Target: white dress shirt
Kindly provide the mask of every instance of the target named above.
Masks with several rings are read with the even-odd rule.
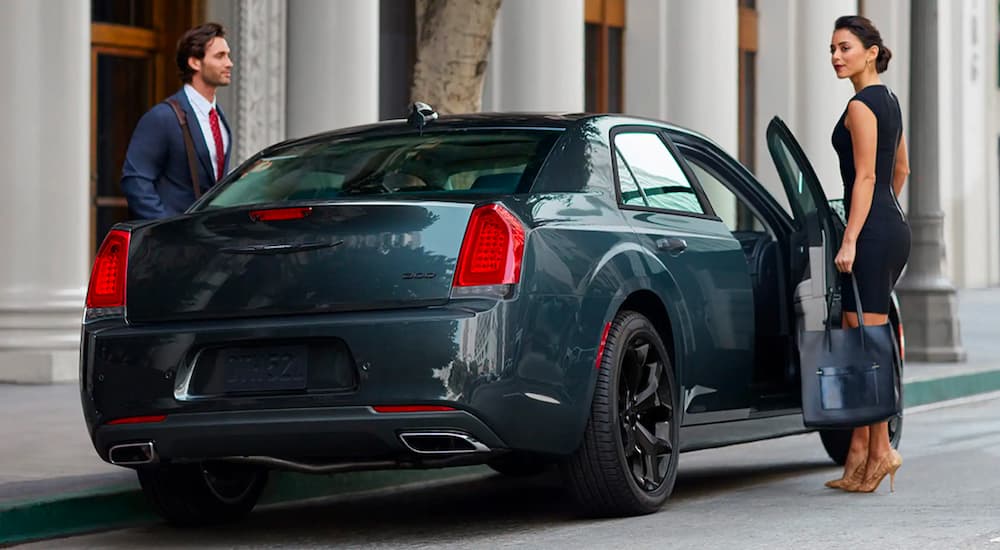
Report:
[[[210,124],[209,113],[216,105],[215,98],[210,102],[203,97],[200,93],[189,84],[184,84],[184,92],[195,113],[209,152],[213,171],[212,176],[215,180],[220,165],[224,164],[225,151],[229,151],[229,139],[228,130],[220,115],[219,117],[220,132],[223,144],[223,158],[217,158],[216,147]]]

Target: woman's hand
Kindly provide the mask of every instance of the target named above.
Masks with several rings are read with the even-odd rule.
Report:
[[[838,270],[843,273],[849,273],[852,271],[856,253],[856,242],[845,240],[842,245],[835,259],[835,264]]]

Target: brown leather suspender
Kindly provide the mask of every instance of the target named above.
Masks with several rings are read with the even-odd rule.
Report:
[[[191,134],[190,128],[187,123],[187,117],[177,100],[171,97],[165,100],[173,109],[181,128],[187,154],[188,164],[196,200],[201,197],[201,189],[198,181],[197,168],[197,159]]]

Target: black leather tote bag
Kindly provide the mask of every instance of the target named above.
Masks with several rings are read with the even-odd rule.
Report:
[[[902,411],[901,363],[894,333],[890,324],[865,327],[856,278],[851,276],[860,327],[833,329],[829,317],[824,331],[801,331],[799,341],[803,417],[805,426],[819,428],[848,428],[866,425],[886,420]]]

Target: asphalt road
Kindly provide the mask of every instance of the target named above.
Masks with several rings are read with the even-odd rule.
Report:
[[[889,493],[888,477],[876,494],[850,494],[825,488],[822,482],[838,474],[814,434],[682,455],[678,481],[672,497],[659,513],[642,517],[607,520],[578,519],[572,513],[556,472],[526,480],[513,480],[489,473],[420,486],[260,509],[242,524],[219,528],[181,531],[158,525],[42,542],[28,547],[47,548],[160,548],[192,546],[226,548],[557,548],[756,549],[788,548],[943,549],[979,548],[1000,550],[1000,398],[910,413],[906,416],[901,450],[905,461],[896,478],[896,493]]]

